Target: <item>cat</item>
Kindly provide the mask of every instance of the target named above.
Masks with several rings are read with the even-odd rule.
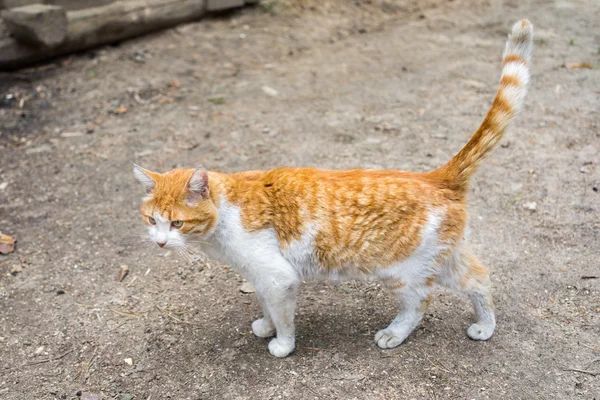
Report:
[[[302,279],[321,277],[370,277],[378,280],[394,294],[402,308],[388,327],[377,332],[374,339],[379,348],[388,349],[400,345],[420,322],[436,286],[441,285],[469,294],[478,320],[468,328],[467,335],[473,340],[489,340],[496,326],[488,272],[470,249],[467,240],[467,219],[466,200],[470,179],[483,159],[499,142],[517,111],[521,108],[529,78],[529,65],[532,49],[533,26],[527,19],[514,24],[505,47],[500,85],[493,103],[482,124],[462,150],[446,164],[432,172],[420,173],[385,170],[364,170],[332,171],[307,168],[286,168],[228,174],[208,171],[201,167],[194,169],[177,169],[161,174],[134,165],[134,174],[148,192],[141,206],[142,219],[148,228],[149,238],[159,246],[184,251],[197,244],[203,252],[235,268],[254,285],[264,316],[252,323],[252,333],[261,338],[274,337],[267,346],[272,356],[285,357],[295,349],[294,317],[299,284]]]

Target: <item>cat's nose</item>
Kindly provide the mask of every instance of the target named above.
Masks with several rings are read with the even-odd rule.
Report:
[[[162,248],[163,247],[165,246],[166,242],[157,242],[158,246]]]

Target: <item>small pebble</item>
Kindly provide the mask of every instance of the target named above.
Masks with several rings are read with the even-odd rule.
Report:
[[[254,293],[255,291],[255,289],[252,284],[248,282],[244,282],[239,288],[240,292],[245,293]]]
[[[278,91],[275,89],[268,86],[263,86],[262,89],[263,92],[268,95],[273,97],[278,95]]]

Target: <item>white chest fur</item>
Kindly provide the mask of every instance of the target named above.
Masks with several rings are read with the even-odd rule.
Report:
[[[266,229],[256,232],[247,232],[242,225],[241,216],[239,208],[229,203],[225,200],[222,200],[219,209],[219,221],[213,232],[206,238],[207,244],[202,246],[202,250],[210,256],[239,270],[243,273],[248,273],[250,269],[257,267],[256,263],[274,256],[281,254],[277,237],[273,229]]]

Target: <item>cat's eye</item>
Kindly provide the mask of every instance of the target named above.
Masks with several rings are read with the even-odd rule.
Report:
[[[179,220],[175,220],[177,221],[173,221],[171,224],[174,228],[178,228],[182,227],[183,223],[183,221]]]
[[[156,223],[155,219],[152,217],[148,217],[148,220],[150,224],[155,225]]]

